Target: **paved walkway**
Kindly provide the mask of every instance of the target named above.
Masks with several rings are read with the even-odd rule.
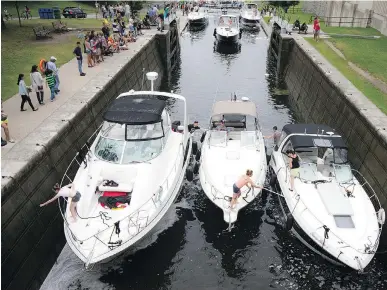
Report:
[[[121,52],[110,57],[105,57],[105,61],[92,68],[88,68],[86,63],[82,66],[86,76],[81,77],[78,72],[77,63],[75,58],[63,65],[59,68],[60,86],[61,91],[54,102],[50,102],[50,94],[49,89],[44,86],[44,95],[45,105],[39,105],[36,96],[35,92],[29,93],[35,107],[40,109],[34,113],[27,103],[24,107],[28,111],[21,112],[20,109],[21,98],[18,94],[3,102],[2,107],[8,116],[10,133],[11,137],[16,141],[16,143],[10,143],[0,149],[3,158],[12,148],[18,141],[24,139],[43,123],[46,119],[65,103],[74,96],[74,94],[84,86],[97,75],[106,67],[113,64],[118,55],[123,55],[131,56],[143,47],[157,32],[156,27],[152,27],[151,30],[143,30],[144,36],[140,36],[135,43],[128,44],[129,50]],[[186,17],[180,17],[180,31],[184,28],[187,22]],[[29,77],[29,73],[25,72],[26,77]],[[1,129],[3,140],[4,138],[4,133]],[[176,15],[180,16],[179,11]]]

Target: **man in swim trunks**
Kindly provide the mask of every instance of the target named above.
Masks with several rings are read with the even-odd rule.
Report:
[[[263,187],[254,184],[254,183],[251,178],[253,174],[253,171],[249,169],[246,172],[246,174],[240,177],[237,182],[233,184],[233,195],[230,206],[232,208],[234,208],[235,203],[237,202],[237,198],[239,198],[241,194],[241,193],[240,189],[246,185],[250,187],[250,186],[263,189]]]
[[[77,191],[75,189],[74,185],[70,184],[61,188],[60,189],[59,183],[55,184],[53,189],[56,194],[54,197],[47,201],[39,205],[42,207],[54,201],[60,197],[60,196],[65,197],[71,197],[71,201],[70,210],[73,220],[72,222],[75,222],[77,218],[76,217],[77,215],[75,210],[76,206],[79,201],[81,197],[81,194]]]

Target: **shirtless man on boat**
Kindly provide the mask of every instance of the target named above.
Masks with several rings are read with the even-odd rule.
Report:
[[[235,203],[237,203],[237,199],[240,197],[241,193],[241,188],[245,186],[259,188],[263,189],[264,188],[255,184],[254,183],[251,178],[253,174],[253,171],[249,169],[246,172],[246,174],[240,177],[237,182],[233,184],[233,195],[230,206],[232,210],[234,207]]]

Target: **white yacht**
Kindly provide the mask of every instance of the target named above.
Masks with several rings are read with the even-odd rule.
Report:
[[[146,74],[151,83],[151,91],[132,91],[120,94],[111,104],[103,115],[104,122],[94,135],[95,139],[92,144],[88,143],[78,152],[69,166],[61,182],[61,187],[71,182],[81,194],[81,198],[77,205],[77,221],[71,222],[69,209],[70,201],[60,198],[60,207],[64,221],[65,236],[70,247],[79,258],[88,266],[96,263],[109,261],[112,257],[134,245],[151,231],[165,214],[177,198],[184,178],[192,147],[192,140],[187,128],[186,98],[177,94],[153,91],[153,82],[157,77],[157,73],[150,72]],[[167,106],[168,98],[184,103],[184,124],[176,130],[172,130],[172,121]]]
[[[240,19],[242,27],[247,28],[252,28],[256,29],[259,28],[259,23],[261,18],[259,13],[257,4],[251,3],[246,3],[242,8],[240,14]]]
[[[236,43],[241,36],[241,31],[239,27],[239,22],[236,16],[232,15],[223,15],[219,17],[219,18],[217,27],[214,30],[214,37],[219,41],[225,43]]]
[[[202,26],[206,24],[208,20],[208,15],[202,11],[200,10],[198,6],[196,6],[194,10],[195,11],[189,12],[189,13],[187,17],[189,25],[192,26]]]
[[[209,129],[203,134],[201,148],[196,155],[196,161],[201,162],[194,166],[199,169],[199,176],[201,185],[205,193],[210,200],[223,211],[223,217],[225,222],[232,224],[237,220],[238,212],[260,195],[261,190],[255,188],[251,189],[246,186],[240,190],[242,191],[235,208],[231,209],[230,204],[233,193],[233,185],[241,176],[245,174],[247,169],[253,170],[253,174],[252,178],[255,183],[263,186],[266,177],[267,165],[266,155],[263,137],[259,126],[257,113],[255,104],[246,98],[242,98],[242,100],[218,101],[213,106]],[[194,144],[194,147],[199,147]]]
[[[270,162],[271,186],[277,186],[281,189],[283,197],[279,197],[282,209],[287,218],[287,228],[293,232],[307,247],[335,264],[346,265],[356,270],[362,271],[371,261],[378,247],[382,229],[385,219],[385,213],[372,187],[359,172],[351,168],[347,158],[348,149],[341,136],[337,135],[330,126],[311,124],[287,124],[283,128],[279,144],[273,151]],[[289,158],[286,153],[287,150],[294,150],[300,159],[299,175],[295,177],[293,191],[291,191],[290,181]]]

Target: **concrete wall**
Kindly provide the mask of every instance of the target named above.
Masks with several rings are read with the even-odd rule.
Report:
[[[44,280],[64,245],[63,222],[56,204],[40,208],[39,204],[49,199],[53,194],[51,188],[55,183],[60,181],[68,165],[76,153],[102,122],[102,115],[107,105],[121,93],[131,89],[140,90],[143,77],[143,68],[147,71],[155,71],[159,73],[159,78],[154,87],[159,87],[165,72],[161,56],[167,53],[160,48],[169,32],[155,36],[129,59],[128,56],[117,54],[114,59],[109,60],[112,64],[106,68],[44,122],[37,131],[18,143],[6,156],[7,160],[2,159],[2,206],[1,210],[2,236],[2,289],[38,289]],[[144,90],[150,89],[150,84],[146,80]]]
[[[304,12],[316,14],[325,20],[326,25],[331,26],[358,27],[373,27],[385,35],[387,35],[387,1],[347,1],[338,0],[334,1],[303,1],[303,10]],[[367,22],[369,17],[371,17],[371,23]]]
[[[285,80],[291,96],[290,101],[298,116],[306,122],[327,124],[343,136],[349,148],[349,158],[354,168],[360,171],[369,182],[376,192],[383,207],[387,211],[387,117],[359,91],[336,69],[326,60],[302,37],[295,36],[289,52],[289,62],[285,74]],[[387,248],[387,228],[385,224],[382,244]]]

